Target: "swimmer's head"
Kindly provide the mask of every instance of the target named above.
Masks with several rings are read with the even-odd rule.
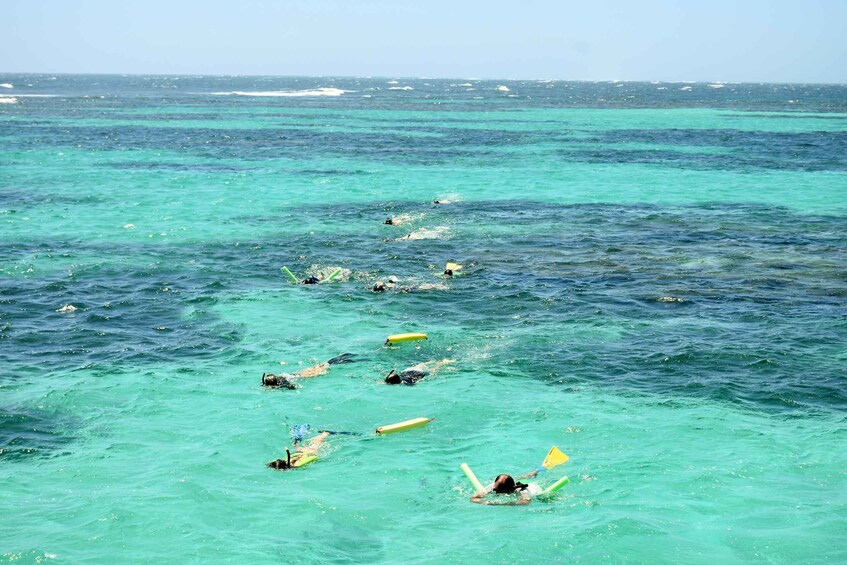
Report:
[[[382,281],[377,281],[373,288],[372,287],[373,292],[382,292],[386,290],[386,286],[384,282]]]
[[[288,379],[281,375],[267,374],[263,373],[262,380],[262,385],[273,388],[279,388],[279,387],[291,389],[295,389],[297,387],[292,383]]]
[[[293,468],[290,450],[286,448],[286,453],[287,457],[286,460],[280,459],[275,460],[269,463],[268,462],[268,466],[277,470],[288,470]]]
[[[517,482],[510,476],[506,474],[500,474],[495,480],[493,488],[493,491],[497,493],[512,493],[518,490],[522,490],[526,489],[528,485],[523,483]]]
[[[279,470],[287,470],[291,468],[287,461],[282,459],[278,459],[268,463],[267,466],[274,469]]]
[[[388,374],[385,379],[385,384],[400,384],[401,382],[400,376],[396,373],[393,368]]]
[[[393,219],[390,217],[385,220],[384,224],[389,225],[393,225]]]
[[[445,269],[444,273],[442,273],[446,276],[452,277],[454,274],[452,270],[450,269]]]

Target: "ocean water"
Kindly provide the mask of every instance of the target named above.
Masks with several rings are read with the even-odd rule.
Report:
[[[206,562],[219,563],[847,563],[847,85],[811,85],[445,80],[440,79],[5,75],[0,80],[0,563]],[[458,467],[466,461],[485,483],[500,473],[521,474],[539,465],[552,444],[571,458],[538,478],[545,485],[566,474],[572,481],[552,499],[516,508],[470,504],[472,488]],[[316,464],[282,473],[264,466],[291,445],[290,429],[298,423],[359,434],[330,436]],[[337,366],[293,391],[260,387],[262,372],[291,372],[348,351],[363,361]],[[456,361],[412,388],[382,384],[386,372],[445,357]],[[375,427],[416,417],[436,418],[424,428],[380,438]],[[279,271],[284,265],[302,277],[344,269],[330,284],[295,286]],[[426,331],[428,341],[384,347],[387,334]],[[374,281],[391,276],[413,292],[370,293]],[[440,276],[447,260],[464,265],[460,278]],[[405,225],[384,225],[387,216],[403,217]]]

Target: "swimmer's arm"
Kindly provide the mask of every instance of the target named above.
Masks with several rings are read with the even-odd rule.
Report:
[[[469,499],[475,503],[485,505],[501,505],[505,506],[512,505],[525,505],[530,503],[531,498],[519,497],[521,498],[504,501],[492,500],[483,500],[484,493],[481,491]]]
[[[535,470],[520,476],[516,478],[518,480],[536,477],[538,473],[538,469],[535,469]]]

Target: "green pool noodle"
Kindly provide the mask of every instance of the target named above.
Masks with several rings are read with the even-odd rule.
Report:
[[[299,285],[299,281],[295,275],[285,266],[284,265],[281,269],[292,281],[294,283]]]
[[[466,463],[462,463],[460,467],[469,480],[476,490],[477,492],[485,490],[483,486],[473,472]]]
[[[544,495],[548,495],[553,493],[560,489],[564,486],[569,482],[569,478],[566,476],[564,476],[548,487],[540,494]]]
[[[334,272],[327,278],[325,282],[331,282],[336,276],[342,272],[342,268],[339,268]]]

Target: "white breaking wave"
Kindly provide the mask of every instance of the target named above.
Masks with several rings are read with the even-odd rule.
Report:
[[[461,83],[463,84],[459,84],[456,86],[463,87],[471,87],[474,85],[470,83]]]
[[[355,92],[353,91],[345,90],[334,88],[325,87],[321,88],[295,91],[246,91],[214,92],[210,94],[224,96],[230,95],[250,97],[306,97],[329,96],[331,97],[340,96],[346,93]]]
[[[439,239],[446,235],[449,231],[449,229],[446,225],[433,228],[422,228],[407,235],[396,239],[395,241],[421,240],[426,239]]]
[[[721,83],[716,83],[712,84],[709,84],[708,86],[715,89],[724,88],[725,86],[725,84]]]
[[[18,99],[14,97],[0,95],[0,104],[13,104],[18,103]]]
[[[0,83],[0,87],[8,89],[12,89],[13,87],[14,86],[10,83]]]
[[[393,87],[389,87],[388,90],[398,90],[409,91],[413,90],[413,87],[409,86],[395,87],[397,86]]]
[[[498,91],[505,92],[509,92],[510,90],[507,86],[501,85],[500,84],[497,88]]]
[[[692,91],[692,87],[690,86],[685,86],[678,89],[681,91]]]
[[[392,81],[388,81],[387,84],[399,84],[399,81],[395,80],[390,80]]]

